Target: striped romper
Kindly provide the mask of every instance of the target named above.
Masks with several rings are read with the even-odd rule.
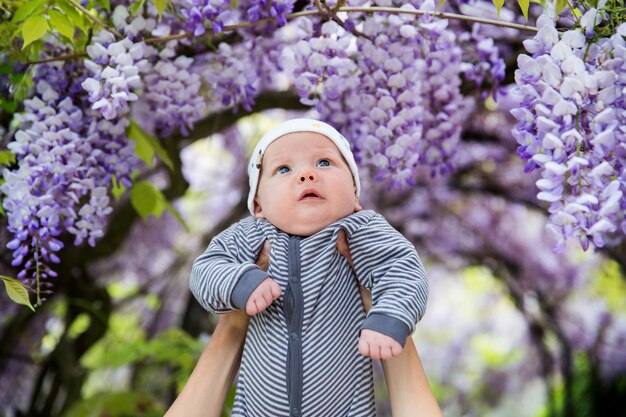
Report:
[[[251,317],[243,353],[232,415],[249,417],[286,416],[299,417],[375,416],[375,411],[371,359],[360,354],[357,348],[360,329],[371,329],[392,337],[403,345],[425,311],[428,291],[426,276],[420,260],[413,246],[380,215],[370,210],[363,210],[338,221],[310,237],[293,236],[281,231],[267,221],[249,217],[231,226],[213,239],[205,252],[194,261],[190,281],[191,291],[203,307],[211,312],[222,313],[235,309],[244,309],[248,297],[260,282],[270,276],[281,286],[281,296],[262,312]],[[356,275],[335,247],[340,228],[345,230]],[[254,263],[266,239],[271,243],[270,260],[267,273],[260,270]],[[359,282],[372,292],[373,305],[366,319],[358,287]]]

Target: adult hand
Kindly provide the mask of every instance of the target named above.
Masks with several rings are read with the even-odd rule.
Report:
[[[350,253],[349,247],[346,236],[345,230],[341,229],[338,234],[337,242],[336,246],[338,251],[346,260],[355,273],[356,273]],[[364,288],[363,286],[359,285],[359,288],[364,308],[366,314],[368,313],[372,305],[372,301],[371,292]]]

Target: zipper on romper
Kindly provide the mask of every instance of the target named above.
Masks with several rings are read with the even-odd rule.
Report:
[[[285,295],[285,311],[288,334],[287,371],[287,383],[290,417],[298,417],[301,415],[302,391],[302,344],[301,339],[303,307],[303,297],[301,283],[300,248],[300,237],[296,236],[291,236],[289,241],[288,250],[288,261],[289,281],[286,288]]]

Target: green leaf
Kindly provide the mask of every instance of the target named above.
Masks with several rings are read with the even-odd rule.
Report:
[[[16,23],[26,19],[36,11],[40,9],[44,4],[46,4],[48,0],[27,0],[15,13],[11,19],[11,23]]]
[[[88,33],[88,27],[85,22],[84,14],[79,10],[75,8],[75,6],[69,3],[65,0],[57,0],[56,4],[64,13],[72,24],[80,29],[84,33]]]
[[[527,22],[528,20],[528,13],[530,2],[530,0],[518,0],[518,3],[523,14],[526,20]]]
[[[28,294],[27,287],[18,280],[14,278],[9,277],[0,275],[0,279],[4,282],[7,293],[10,299],[19,304],[26,305],[33,311],[35,310],[31,303]]]
[[[153,158],[155,152],[153,148],[150,144],[151,142],[148,138],[149,135],[144,131],[132,120],[131,123],[126,133],[128,138],[134,140],[136,143],[135,149],[135,153],[147,166],[152,166]]]
[[[623,302],[626,297],[626,282],[622,278],[620,264],[608,258],[599,268],[598,271],[594,271],[594,278],[590,283],[589,291],[593,296],[602,297],[601,299],[605,300],[610,312],[622,314],[626,313],[626,304]]]
[[[104,9],[109,12],[110,12],[110,1],[108,0],[90,0],[85,8],[89,10],[93,9],[98,6]]]
[[[85,51],[86,47],[90,42],[91,38],[88,34],[89,33],[89,29],[85,29],[85,32],[79,32],[76,37],[75,42],[74,41],[76,51]]]
[[[169,1],[170,0],[154,0],[154,3],[159,15],[159,19],[160,19]]]
[[[75,338],[86,331],[91,323],[90,315],[86,313],[80,313],[73,321],[70,326],[67,333],[70,338]]]
[[[556,0],[555,9],[556,15],[558,15],[567,5],[568,7],[568,0]]]
[[[26,73],[27,72],[17,72],[19,73],[11,74],[10,75],[10,83],[16,85],[14,84],[19,84],[23,79]]]
[[[143,220],[145,220],[148,216],[153,215],[158,218],[162,215],[162,213],[166,208],[167,201],[161,192],[151,183],[145,181],[141,181],[134,184],[131,193],[131,203]]]
[[[74,43],[74,38],[75,26],[70,21],[67,16],[63,14],[56,10],[50,10],[49,12],[50,22],[55,29],[64,36]]]
[[[444,5],[445,5],[446,0],[440,0],[438,5],[437,10],[441,10]]]
[[[15,87],[14,98],[18,101],[22,101],[27,98],[28,94],[30,90],[34,85],[32,78],[32,71],[27,70],[27,71],[23,73],[15,74],[10,77],[11,83]],[[33,66],[29,67],[32,68]]]
[[[1,98],[0,99],[0,109],[1,109],[8,113],[14,113],[17,108],[17,103],[14,101],[7,101]]]
[[[13,70],[13,68],[11,65],[7,64],[0,64],[0,74],[12,74]]]
[[[134,184],[131,193],[131,203],[143,220],[152,215],[158,218],[162,215],[163,211],[167,210],[182,224],[186,231],[191,231],[182,217],[167,200],[160,190],[151,183],[146,181],[141,181]]]
[[[0,165],[10,165],[16,162],[16,156],[11,151],[7,150],[3,151],[0,151]]]
[[[500,11],[504,3],[504,0],[492,0],[492,1],[495,6],[497,11],[497,16],[499,20],[500,18]]]
[[[22,34],[24,42],[22,49],[41,38],[49,29],[47,21],[42,14],[38,15],[31,16],[23,23],[22,28]]]
[[[166,151],[155,137],[145,132],[136,122],[132,121],[128,129],[127,134],[128,138],[136,141],[137,145],[135,149],[135,152],[139,158],[145,162],[148,166],[152,166],[152,160],[155,153],[165,164],[172,172],[174,170],[172,161]]]
[[[136,2],[130,7],[131,13],[131,15],[135,15],[140,8],[144,5],[145,1],[146,0],[141,0]]]

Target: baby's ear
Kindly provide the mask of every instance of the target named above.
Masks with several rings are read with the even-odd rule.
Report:
[[[255,196],[254,201],[254,206],[255,218],[260,219],[264,219],[265,217],[263,213],[262,209],[258,201],[258,197]]]
[[[357,192],[356,185],[354,186],[355,198],[355,205],[354,212],[358,212],[362,210],[362,207],[359,202],[359,197],[357,194]]]

